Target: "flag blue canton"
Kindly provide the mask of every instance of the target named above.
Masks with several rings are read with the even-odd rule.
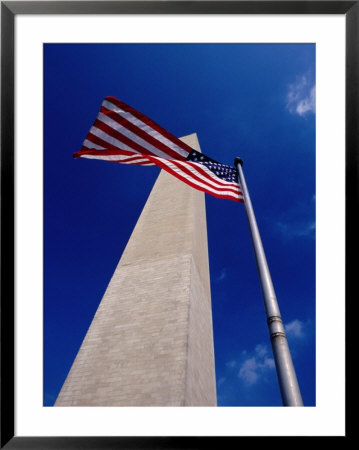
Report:
[[[191,161],[202,165],[209,169],[212,172],[219,178],[225,181],[237,183],[238,179],[238,172],[236,168],[218,162],[210,158],[195,150],[192,150],[189,154],[186,159],[187,161]]]

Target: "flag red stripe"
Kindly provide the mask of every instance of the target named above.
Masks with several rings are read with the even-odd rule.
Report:
[[[125,150],[122,150],[115,148],[111,149],[101,150],[93,149],[89,149],[83,150],[79,152],[74,153],[74,158],[80,157],[87,154],[92,155],[100,155],[98,156],[107,155],[118,155],[135,156],[142,157],[142,155],[138,153]],[[148,155],[143,155],[146,156]]]
[[[131,164],[146,165],[155,165],[155,163],[149,160],[147,157],[140,154],[135,154],[138,156],[132,156],[122,155],[118,151],[117,153],[105,152],[101,152],[101,154],[88,151],[89,152],[78,152],[73,154],[73,158],[85,158],[90,157],[90,159],[95,159],[102,160],[110,162],[123,163]],[[124,159],[114,159],[114,157],[119,156],[124,156]],[[140,161],[144,159],[147,161]]]
[[[125,111],[131,113],[132,115],[148,125],[159,133],[161,134],[172,142],[177,145],[182,149],[189,153],[193,150],[193,149],[173,135],[156,123],[143,114],[124,103],[114,97],[109,96],[104,99],[119,107]]]

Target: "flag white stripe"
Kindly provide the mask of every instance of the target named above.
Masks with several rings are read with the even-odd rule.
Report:
[[[106,160],[109,161],[117,161],[123,163],[129,163],[136,164],[140,162],[142,163],[146,163],[146,165],[157,165],[146,158],[141,157],[134,159],[133,156],[117,155],[88,155],[84,154],[80,156],[83,158],[92,159]],[[128,161],[126,160],[131,159],[131,161],[126,162]]]
[[[83,143],[83,147],[85,147],[89,149],[105,150],[105,148],[98,145],[92,142],[87,139],[85,139],[85,141]]]
[[[132,164],[137,165],[137,164],[149,166],[154,166],[155,164],[151,162],[150,162],[146,159],[140,159],[142,160],[130,161],[116,161],[118,162],[122,164],[122,163],[127,164]]]
[[[92,126],[90,130],[90,134],[91,133],[105,141],[110,144],[122,150],[133,151],[131,152],[139,153],[138,151],[130,147],[113,137],[109,135],[100,129],[94,126]]]
[[[146,141],[131,131],[119,124],[111,118],[100,112],[97,118],[102,122],[124,135],[136,143],[149,151],[153,154],[163,158],[174,159],[167,154],[163,152]]]
[[[102,104],[105,108],[114,112],[120,115],[133,124],[140,128],[145,132],[179,154],[184,157],[188,157],[188,152],[184,150],[180,147],[172,142],[164,136],[134,116],[130,113],[123,110],[117,106],[110,102],[105,99]]]

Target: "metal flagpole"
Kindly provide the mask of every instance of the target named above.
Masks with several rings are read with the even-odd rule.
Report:
[[[238,156],[234,163],[238,170],[239,178],[239,182],[243,191],[244,203],[252,239],[252,240],[262,292],[272,347],[283,405],[286,406],[303,406],[301,395],[286,336],[277,301],[265,255],[255,217],[250,197],[248,191],[242,168],[243,162]]]

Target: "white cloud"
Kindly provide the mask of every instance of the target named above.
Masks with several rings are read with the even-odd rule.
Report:
[[[255,357],[246,360],[243,364],[238,374],[239,378],[240,378],[248,384],[253,385],[251,384],[255,384],[258,380],[259,374],[257,373],[258,369],[258,364]]]
[[[301,321],[297,319],[294,319],[294,320],[285,325],[285,329],[286,333],[289,337],[301,338],[304,337],[304,332],[305,324]]]
[[[267,372],[273,370],[275,366],[274,360],[269,355],[268,349],[266,345],[259,344],[256,347],[252,355],[243,361],[237,376],[248,385],[253,385],[257,383]]]
[[[296,112],[301,116],[305,115],[308,112],[315,112],[316,104],[315,105],[316,90],[314,85],[310,91],[309,96],[299,101],[297,105]]]
[[[314,114],[316,111],[316,89],[315,85],[310,84],[308,80],[307,76],[303,76],[295,83],[290,85],[288,90],[287,97],[287,107],[288,111],[292,114],[296,114],[302,117],[310,113]]]

